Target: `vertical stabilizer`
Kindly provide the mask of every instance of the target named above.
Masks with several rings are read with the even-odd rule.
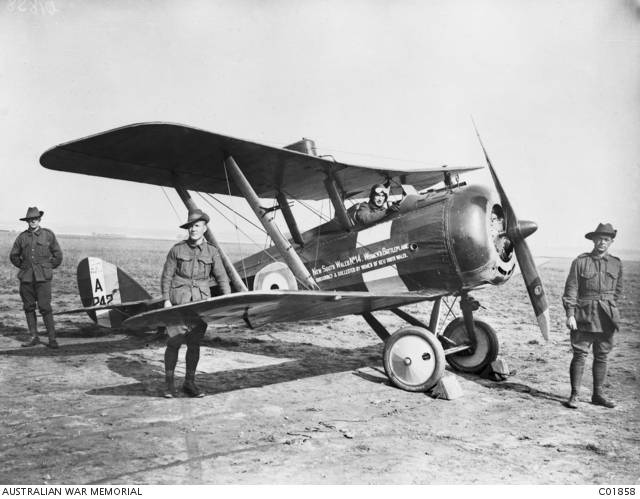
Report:
[[[93,257],[88,257],[79,262],[77,270],[77,281],[81,300],[84,307],[112,306],[117,304],[151,299],[149,293],[139,284],[118,267],[99,258]],[[125,317],[122,312],[116,309],[109,310],[98,310],[86,311],[91,319],[99,325],[112,328],[120,326]]]

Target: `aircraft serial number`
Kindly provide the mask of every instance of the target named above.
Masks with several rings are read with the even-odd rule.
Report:
[[[92,305],[94,306],[101,305],[109,305],[113,300],[113,294],[108,294],[106,295],[98,296],[94,296]]]

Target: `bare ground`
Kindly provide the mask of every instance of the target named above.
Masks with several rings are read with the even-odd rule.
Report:
[[[539,336],[522,282],[517,276],[503,287],[481,290],[473,295],[485,306],[476,315],[495,327],[501,342],[501,357],[515,372],[503,383],[447,371],[460,382],[464,395],[450,402],[390,387],[382,368],[382,345],[361,318],[347,317],[328,322],[272,326],[257,330],[209,330],[201,356],[199,382],[209,395],[205,399],[161,399],[163,341],[150,334],[129,336],[92,326],[87,316],[59,316],[60,351],[40,347],[21,349],[18,344],[27,337],[13,270],[7,263],[0,264],[0,400],[0,483],[270,484],[606,484],[639,483],[640,474],[640,375],[640,263],[625,262],[626,295],[621,304],[624,321],[611,357],[607,391],[619,404],[613,411],[589,404],[591,372],[585,371],[582,408],[573,412],[562,405],[568,394],[568,366],[571,355],[560,298],[569,260],[553,259],[540,269],[551,304],[552,339],[545,345]],[[101,243],[62,239],[63,248],[71,248],[54,280],[57,310],[79,305],[74,283],[75,263],[89,253],[116,262],[157,295],[157,274],[168,247],[141,244],[133,248],[109,248]],[[391,331],[403,323],[388,312],[378,316]],[[407,307],[408,311],[428,321],[429,304]],[[0,247],[7,254],[6,240]]]

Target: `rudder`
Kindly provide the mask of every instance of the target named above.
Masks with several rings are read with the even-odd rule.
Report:
[[[123,303],[152,299],[148,292],[132,278],[118,267],[97,257],[87,257],[79,262],[77,270],[77,280],[80,297],[84,307],[107,306]],[[98,310],[86,311],[91,319],[99,325],[112,328],[119,327],[126,317],[116,309],[109,310]]]

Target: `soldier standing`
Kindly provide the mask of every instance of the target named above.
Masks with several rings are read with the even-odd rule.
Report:
[[[161,277],[161,288],[166,307],[207,299],[211,297],[210,288],[213,277],[224,295],[230,293],[229,281],[216,246],[208,242],[204,237],[209,219],[208,215],[200,210],[194,210],[189,213],[187,222],[179,227],[189,230],[189,238],[174,245],[168,253]],[[168,339],[165,354],[165,375],[166,389],[163,396],[171,399],[177,395],[174,384],[174,373],[180,347],[184,342],[187,346],[186,361],[186,375],[182,390],[191,397],[201,397],[205,395],[195,383],[195,375],[200,353],[200,344],[208,325],[198,318],[194,318],[189,325],[167,328]]]
[[[615,404],[604,396],[602,389],[607,374],[607,357],[613,346],[613,334],[619,327],[620,317],[616,302],[622,294],[623,274],[621,260],[607,252],[617,233],[609,223],[600,223],[595,231],[587,233],[585,237],[593,241],[594,247],[591,252],[581,254],[573,261],[566,281],[563,302],[567,317],[566,324],[570,331],[573,356],[570,366],[571,396],[564,405],[576,410],[585,362],[590,348],[593,343],[593,383],[592,404],[613,408]]]
[[[26,216],[20,220],[27,222],[28,228],[18,236],[10,252],[10,259],[13,265],[19,268],[18,277],[20,284],[19,290],[31,339],[28,343],[21,344],[25,347],[35,346],[40,343],[37,330],[36,303],[43,319],[49,338],[48,347],[53,348],[58,348],[51,304],[51,292],[52,270],[58,267],[62,261],[62,252],[53,231],[39,226],[43,212],[36,207],[29,207]]]

